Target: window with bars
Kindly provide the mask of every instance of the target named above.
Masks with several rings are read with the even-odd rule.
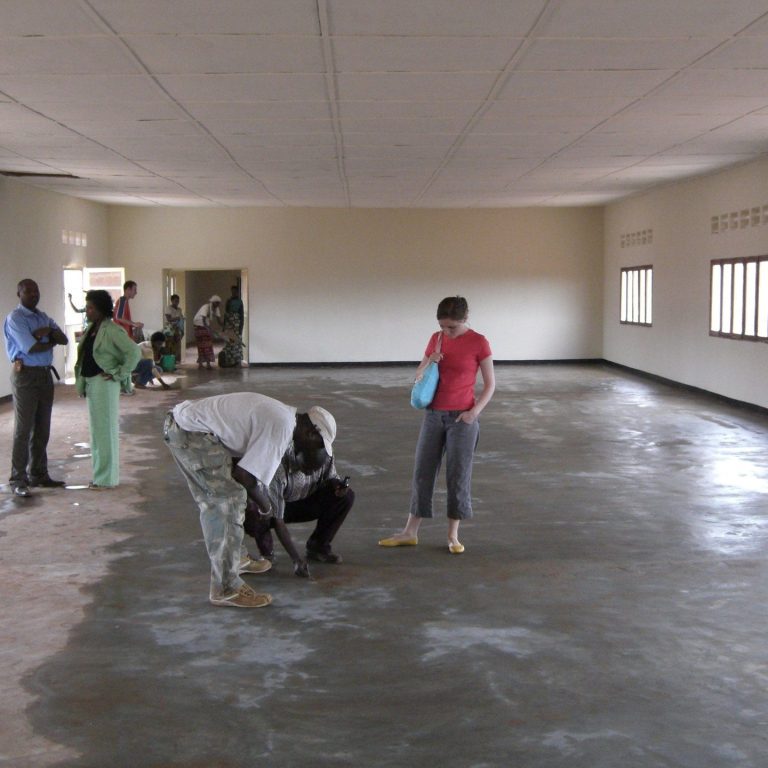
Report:
[[[621,285],[620,322],[624,324],[630,324],[648,326],[652,326],[652,302],[653,280],[653,267],[649,265],[621,268]]]
[[[710,335],[736,339],[768,342],[768,256],[712,260],[711,265]]]

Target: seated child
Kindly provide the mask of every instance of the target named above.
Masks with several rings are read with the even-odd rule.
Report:
[[[133,372],[135,379],[135,386],[140,389],[146,389],[156,377],[164,390],[170,389],[170,385],[163,380],[159,363],[163,355],[167,353],[165,345],[166,338],[164,333],[160,331],[152,334],[149,342],[144,341],[139,343],[142,354],[142,358]]]

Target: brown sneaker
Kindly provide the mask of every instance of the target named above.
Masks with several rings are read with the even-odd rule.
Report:
[[[250,574],[254,574],[263,573],[270,570],[273,564],[268,560],[261,558],[256,560],[247,555],[239,562],[239,574],[247,573]]]
[[[244,583],[238,590],[225,593],[221,595],[211,595],[209,599],[213,605],[237,607],[240,608],[258,608],[268,606],[272,601],[271,595],[263,593],[257,593]]]

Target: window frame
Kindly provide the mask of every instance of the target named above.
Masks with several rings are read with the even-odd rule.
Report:
[[[711,259],[710,264],[709,319],[709,333],[711,337],[753,342],[768,343],[768,326],[764,335],[760,335],[760,312],[762,308],[768,322],[768,255]],[[717,308],[714,301],[716,279],[715,274],[719,267],[719,298]],[[754,263],[754,285],[750,287],[749,268]],[[719,327],[715,330],[714,315],[719,307]],[[724,297],[724,285],[729,285],[730,296]],[[723,279],[726,266],[730,267],[727,281]],[[737,266],[741,267],[739,280],[734,279],[737,272]],[[761,279],[764,283],[765,295],[761,294]],[[755,315],[748,319],[748,311],[750,307]],[[741,289],[741,296],[737,296],[737,284]],[[725,323],[724,310],[729,316]],[[752,333],[747,332],[749,328],[753,329]],[[751,288],[755,289],[753,296]],[[740,327],[740,331],[733,330]],[[723,331],[726,326],[729,330]]]
[[[619,321],[621,325],[648,327],[653,327],[653,265],[648,264],[620,268],[619,301]],[[627,319],[635,314],[632,299],[637,299],[637,319]],[[633,296],[625,298],[625,294],[630,291],[630,282]],[[644,295],[641,296],[640,286],[644,286]],[[633,280],[629,276],[634,276]]]

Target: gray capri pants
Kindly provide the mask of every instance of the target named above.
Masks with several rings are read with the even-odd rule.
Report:
[[[477,420],[471,424],[455,420],[464,411],[442,411],[427,409],[422,424],[416,448],[410,514],[416,517],[429,518],[433,516],[432,496],[444,454],[446,459],[447,515],[450,519],[466,520],[472,517],[471,494],[471,480],[474,454],[479,438],[479,424]]]

